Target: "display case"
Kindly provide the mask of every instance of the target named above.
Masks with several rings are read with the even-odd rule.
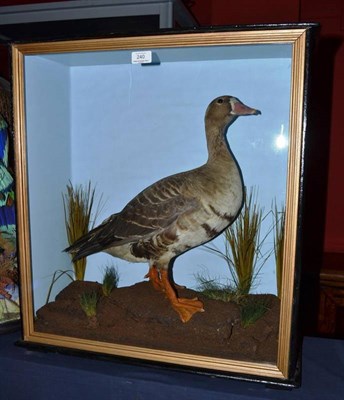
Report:
[[[162,32],[158,34],[42,42],[12,43],[17,199],[23,333],[23,343],[162,364],[200,372],[293,385],[297,382],[299,348],[297,320],[301,259],[302,213],[305,152],[307,141],[307,94],[310,40],[313,25],[255,26],[172,32]],[[76,242],[70,231],[80,210],[80,197],[84,202],[89,220],[83,238]],[[77,257],[85,261],[83,274],[77,272]],[[184,311],[193,307],[197,309],[184,318]]]

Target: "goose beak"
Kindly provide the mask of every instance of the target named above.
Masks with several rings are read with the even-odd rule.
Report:
[[[247,115],[260,115],[261,113],[262,112],[258,110],[247,106],[241,102],[233,99],[231,102],[232,109],[231,114],[234,115],[240,116]]]

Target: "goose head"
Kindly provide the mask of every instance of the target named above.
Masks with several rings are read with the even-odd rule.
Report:
[[[214,160],[218,160],[222,161],[224,157],[228,157],[229,145],[225,138],[228,127],[240,116],[249,115],[258,115],[262,113],[258,110],[247,106],[235,97],[226,95],[215,98],[209,105],[205,114],[205,124],[208,152],[208,164],[214,162]]]
[[[229,125],[233,123],[237,117],[241,116],[250,115],[258,115],[262,113],[259,110],[249,107],[242,103],[240,100],[232,96],[226,95],[215,98],[209,105],[207,109],[205,114],[205,118],[206,126],[220,129],[222,131],[227,129]]]

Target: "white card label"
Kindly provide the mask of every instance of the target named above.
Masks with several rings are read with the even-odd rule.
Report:
[[[132,58],[131,56],[132,62],[132,64],[136,64],[151,63],[152,61],[152,52],[150,51],[138,51],[136,52],[132,52]]]

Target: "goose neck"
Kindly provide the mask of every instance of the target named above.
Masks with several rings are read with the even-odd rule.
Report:
[[[231,153],[229,149],[228,143],[226,139],[226,127],[221,128],[212,126],[206,129],[207,142],[208,152],[208,163],[214,163],[218,161],[225,162],[226,160],[231,161],[232,159]]]

